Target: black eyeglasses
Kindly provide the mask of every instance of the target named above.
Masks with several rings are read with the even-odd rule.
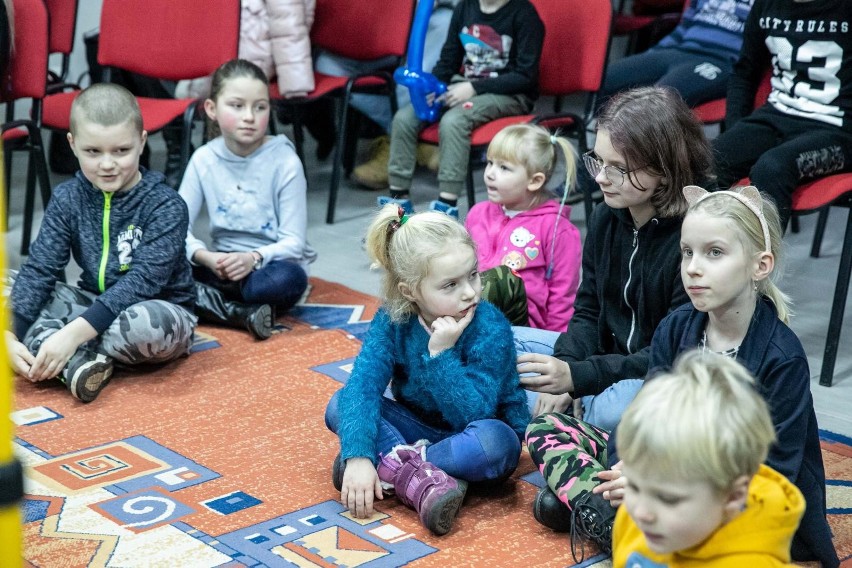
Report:
[[[603,170],[605,177],[614,185],[620,188],[623,184],[627,175],[643,168],[635,168],[631,170],[625,170],[616,166],[608,165],[604,165],[602,161],[594,154],[594,151],[588,151],[582,155],[584,164],[588,172],[593,178],[597,178],[598,174]]]

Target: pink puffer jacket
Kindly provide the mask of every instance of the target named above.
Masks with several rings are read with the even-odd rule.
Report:
[[[315,0],[241,0],[241,13],[240,38],[238,56],[257,64],[272,81],[276,78],[281,96],[292,97],[301,95],[314,90],[313,67],[309,34],[314,17]],[[209,96],[212,76],[197,79],[180,81],[177,86],[175,98],[204,98]]]
[[[276,77],[281,94],[286,97],[304,94],[314,89],[313,68],[309,35],[314,16],[315,0],[242,0],[239,54],[241,58],[247,59],[259,65],[269,77]]]

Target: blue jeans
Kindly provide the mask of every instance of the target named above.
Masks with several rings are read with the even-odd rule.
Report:
[[[627,406],[635,397],[644,382],[642,379],[623,379],[612,385],[598,395],[591,395],[582,397],[582,403],[584,408],[583,421],[608,431],[612,431],[618,423]],[[552,356],[555,343],[561,333],[552,331],[518,326],[513,326],[513,330],[515,346],[518,353],[534,353]],[[533,409],[538,394],[528,391],[528,402]]]
[[[378,433],[377,452],[384,455],[398,445],[410,445],[423,438],[432,443],[426,448],[426,459],[453,477],[473,482],[506,479],[516,470],[522,445],[516,433],[505,423],[496,419],[476,420],[467,425],[463,431],[457,433],[428,425],[397,401],[383,396],[381,403],[381,420]],[[338,390],[330,400],[325,413],[325,424],[332,432],[337,433],[339,427]]]
[[[306,290],[308,281],[307,273],[299,264],[288,260],[278,260],[267,263],[264,267],[252,272],[245,278],[238,282],[233,282],[219,279],[214,273],[205,267],[199,266],[193,267],[193,276],[196,281],[212,286],[222,291],[228,300],[236,301],[249,304],[269,304],[275,306],[282,311],[290,308],[299,300]]]

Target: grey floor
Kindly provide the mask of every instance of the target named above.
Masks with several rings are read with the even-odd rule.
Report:
[[[787,258],[782,287],[794,300],[796,315],[791,325],[802,341],[808,354],[812,376],[812,389],[820,428],[852,438],[852,327],[847,308],[840,340],[839,354],[834,375],[834,387],[819,386],[818,375],[821,366],[830,310],[846,218],[846,210],[832,210],[820,258],[814,259],[808,256],[816,216],[803,217],[801,233],[786,235]],[[320,255],[311,270],[313,276],[341,283],[360,291],[372,294],[378,293],[380,274],[370,270],[367,258],[361,247],[361,239],[375,205],[376,193],[359,189],[347,181],[343,183],[339,196],[336,223],[330,226],[324,222],[331,171],[330,159],[320,163],[315,157],[313,144],[308,136],[306,151],[306,169],[309,187],[309,239]],[[23,153],[15,153],[11,186],[9,229],[6,235],[8,265],[14,268],[20,265],[19,247],[20,243],[26,162]],[[436,193],[434,176],[424,171],[418,173],[412,193],[416,208],[423,210]],[[162,167],[165,152],[161,136],[153,135],[151,140],[153,168]],[[582,206],[576,206],[572,212],[572,220],[582,232],[586,229]],[[476,199],[485,199],[480,170],[475,175],[478,190]],[[73,268],[68,271],[69,281],[77,278]],[[463,216],[467,209],[467,203],[462,203],[460,208]],[[51,180],[55,183],[64,178],[54,175]],[[290,136],[290,130],[286,127],[281,130]],[[37,210],[40,216],[41,204],[37,202]],[[361,147],[362,153],[367,145],[363,143]]]

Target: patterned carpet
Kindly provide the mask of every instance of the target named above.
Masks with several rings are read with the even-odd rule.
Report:
[[[539,477],[526,456],[512,480],[496,492],[469,494],[451,535],[436,538],[421,527],[415,514],[391,498],[378,504],[379,514],[366,521],[351,519],[340,504],[330,481],[329,467],[338,448],[336,438],[322,424],[325,403],[346,377],[377,304],[375,298],[314,278],[309,298],[279,323],[279,332],[266,342],[256,342],[245,332],[203,326],[192,356],[148,375],[119,374],[95,402],[86,406],[73,399],[59,384],[38,385],[17,381],[15,452],[26,466],[27,481],[24,508],[25,561],[31,566],[191,567],[224,566],[370,567],[425,566],[574,566],[567,537],[540,527],[531,517],[530,507]],[[823,447],[828,477],[830,518],[844,567],[852,564],[852,439],[826,434]],[[608,566],[587,547],[587,559],[578,566]]]

